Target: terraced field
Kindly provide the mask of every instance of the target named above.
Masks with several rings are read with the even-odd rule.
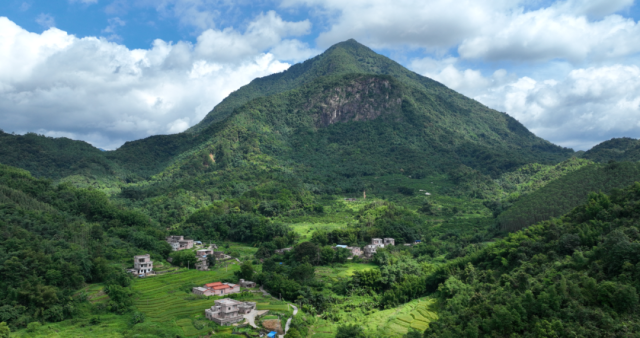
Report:
[[[428,298],[422,298],[410,302],[396,308],[378,311],[364,317],[353,312],[344,315],[342,320],[338,322],[334,322],[322,319],[316,319],[314,324],[310,326],[309,337],[316,338],[326,338],[335,337],[339,325],[350,324],[356,324],[362,326],[366,333],[372,336],[379,337],[401,337],[408,332],[411,328],[423,331],[427,329],[430,322],[438,318],[437,314],[434,309],[436,300]]]
[[[212,305],[213,301],[209,299],[195,297],[191,292],[191,288],[233,276],[234,271],[239,270],[239,265],[231,264],[226,272],[222,267],[213,271],[180,270],[179,274],[169,274],[137,280],[132,287],[135,293],[134,305],[145,314],[147,320],[158,322],[164,322],[203,314],[204,310]],[[176,325],[181,326],[177,321]]]
[[[146,322],[153,323],[159,323],[181,329],[185,337],[192,337],[206,334],[211,332],[210,322],[204,318],[204,310],[214,304],[214,300],[221,297],[199,297],[191,294],[191,288],[230,277],[239,269],[239,263],[229,265],[227,272],[224,268],[219,268],[213,271],[180,270],[180,273],[163,275],[137,280],[132,287],[135,292],[134,304],[139,311],[145,314]],[[242,300],[258,302],[258,310],[268,310],[285,312],[289,311],[288,305],[284,302],[275,301],[271,298],[266,298],[260,293],[249,293]],[[230,327],[216,329],[216,332],[232,331]]]
[[[400,308],[400,310],[395,314],[389,317],[385,325],[379,328],[381,332],[390,337],[402,336],[408,332],[411,328],[421,331],[425,331],[428,327],[430,322],[439,318],[433,308],[435,304],[435,299],[422,299],[417,301],[411,302]]]

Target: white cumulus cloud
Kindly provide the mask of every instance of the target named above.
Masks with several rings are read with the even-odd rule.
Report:
[[[506,112],[521,122],[537,135],[561,145],[577,149],[586,150],[598,143],[611,138],[624,136],[640,138],[640,68],[636,65],[627,65],[617,64],[606,66],[573,69],[557,79],[536,80],[528,76],[518,77],[501,69],[487,76],[483,76],[480,71],[471,69],[461,69],[457,64],[458,60],[452,58],[437,60],[427,58],[414,60],[410,67],[420,73],[435,79],[452,88],[494,109]]]
[[[402,48],[406,46],[423,49],[436,54],[445,54],[453,48],[462,58],[495,61],[537,62],[557,59],[564,59],[578,63],[586,60],[628,56],[640,52],[640,26],[632,19],[616,14],[632,5],[634,0],[595,0],[591,1],[573,0],[551,2],[488,0],[464,1],[436,0],[398,0],[394,1],[378,0],[284,0],[281,6],[288,7],[306,6],[320,9],[313,12],[326,19],[328,28],[317,37],[319,46],[326,47],[337,42],[353,38],[374,48]]]
[[[287,22],[272,12],[258,16],[243,33],[232,29],[204,31],[195,44],[184,42],[172,43],[156,39],[150,49],[131,49],[103,38],[90,37],[78,38],[56,28],[51,28],[40,34],[28,32],[8,19],[0,16],[0,112],[0,128],[6,131],[24,132],[31,131],[52,136],[62,136],[85,140],[101,148],[113,149],[128,141],[154,135],[180,132],[199,121],[218,103],[230,93],[255,78],[286,70],[290,65],[277,59],[265,50],[290,48],[299,45],[298,52],[304,54],[304,46],[282,38],[305,33],[309,28],[309,22]]]

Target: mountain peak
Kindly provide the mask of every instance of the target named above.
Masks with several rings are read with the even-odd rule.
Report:
[[[394,61],[382,55],[378,54],[366,46],[353,39],[349,39],[335,44],[318,56],[292,66],[286,71],[255,79],[250,83],[233,92],[212,110],[201,122],[187,130],[188,133],[200,132],[213,123],[224,119],[231,114],[233,110],[253,99],[276,94],[284,92],[315,80],[320,77],[352,73],[390,75],[406,84],[423,88],[444,87],[437,82],[410,71]]]

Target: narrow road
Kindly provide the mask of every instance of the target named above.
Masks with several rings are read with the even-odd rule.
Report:
[[[285,334],[289,330],[292,319],[298,312],[298,308],[294,305],[292,304],[288,304],[293,307],[293,316],[287,320],[284,330]],[[268,292],[264,290],[262,284],[259,288],[261,292],[262,292],[264,296],[271,296]],[[281,338],[284,338],[284,335],[280,335],[277,337]]]
[[[285,331],[285,335],[286,334],[290,327],[290,324],[292,320],[293,316],[297,315],[298,309],[295,305],[290,304],[288,304],[294,308],[293,315],[292,317],[287,320],[284,331]],[[279,338],[284,338],[284,335],[280,335]]]

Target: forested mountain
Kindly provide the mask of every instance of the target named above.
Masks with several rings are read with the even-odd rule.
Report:
[[[37,177],[43,177],[58,179],[74,174],[102,176],[116,175],[119,170],[118,166],[104,156],[103,152],[87,143],[82,141],[76,141],[65,138],[53,138],[30,133],[23,135],[13,135],[0,131],[0,163],[24,169]]]
[[[597,162],[605,163],[612,160],[615,161],[640,161],[640,140],[629,138],[613,138],[613,139],[600,143],[584,153],[581,157],[587,159]]]
[[[540,337],[632,337],[640,331],[638,307],[640,233],[636,223],[640,215],[640,182],[623,190],[614,190],[610,196],[595,193],[590,195],[587,201],[560,219],[546,221],[518,232],[482,250],[444,265],[428,278],[427,288],[438,292],[441,302],[438,321],[432,322],[423,337],[493,337],[497,336]]]
[[[12,164],[31,171],[37,176],[57,178],[75,174],[120,174],[124,180],[135,181],[161,172],[186,153],[205,146],[223,130],[233,127],[225,120],[235,109],[240,116],[247,113],[247,104],[256,109],[265,102],[258,99],[303,88],[306,94],[325,100],[331,89],[335,98],[343,101],[313,103],[316,110],[318,105],[342,109],[348,102],[343,95],[359,95],[366,87],[348,88],[349,93],[336,93],[340,85],[331,87],[339,78],[352,74],[388,74],[398,102],[392,107],[406,116],[413,109],[414,121],[405,118],[385,121],[399,124],[395,127],[395,141],[410,142],[416,146],[423,141],[434,143],[429,152],[415,153],[406,144],[396,145],[394,153],[404,158],[415,155],[428,156],[425,161],[432,163],[429,169],[444,162],[465,164],[493,176],[523,164],[535,162],[556,162],[567,157],[573,151],[558,147],[537,137],[508,115],[494,111],[449,89],[437,82],[412,72],[393,61],[352,40],[335,45],[322,54],[281,73],[257,79],[232,94],[217,106],[202,122],[190,129],[188,133],[152,137],[127,143],[115,151],[103,152],[86,150],[86,146],[74,145],[78,150],[69,151],[70,141],[58,141],[33,135],[27,139],[5,133],[0,141],[5,151],[0,154],[0,163]],[[288,128],[327,127],[335,121],[321,125],[316,123],[296,124],[301,112],[318,113],[309,111],[311,102],[298,101],[302,106],[294,106],[294,102],[287,102],[289,111],[281,112],[268,123],[286,124]],[[39,168],[39,158],[65,158],[47,169]],[[366,137],[375,142],[387,142],[389,135],[361,135],[360,139]],[[410,124],[416,131],[410,132],[412,140],[403,131]],[[382,92],[368,91],[366,95],[375,99]],[[278,97],[277,101],[288,100],[293,93]],[[377,116],[359,117],[353,120],[372,120]],[[315,143],[317,134],[310,134],[306,138]],[[346,109],[362,109],[361,102]],[[353,119],[345,115],[340,118],[342,122]],[[355,151],[362,144],[354,144],[349,147]],[[67,144],[64,151],[59,150],[62,143]],[[66,166],[60,163],[74,163]]]
[[[202,130],[212,123],[223,119],[230,115],[234,109],[255,98],[277,94],[290,90],[324,76],[341,75],[354,73],[363,74],[371,74],[390,75],[407,84],[426,89],[435,89],[443,86],[437,82],[409,71],[397,63],[383,56],[377,54],[370,49],[354,40],[350,40],[336,44],[323,53],[302,63],[294,65],[286,71],[254,80],[249,84],[232,93],[213,109],[201,122],[189,129],[189,132],[196,132]]]
[[[640,163],[634,162],[613,162],[606,164],[593,164],[584,166],[568,175],[564,175],[526,196],[516,201],[506,210],[497,217],[497,222],[503,230],[514,231],[553,217],[559,217],[587,200],[589,193],[594,192],[608,193],[617,188],[619,189],[640,180]]]
[[[101,282],[108,286],[107,291],[111,297],[109,308],[114,312],[127,311],[131,303],[129,290],[123,288],[130,284],[130,278],[117,262],[129,262],[133,254],[148,253],[158,259],[167,255],[171,249],[166,242],[160,241],[164,234],[153,227],[148,217],[141,213],[115,206],[103,193],[93,190],[77,189],[68,184],[52,185],[50,180],[33,178],[27,171],[0,164],[0,268],[0,320],[14,328],[24,326],[33,321],[46,321],[55,322],[78,315],[78,305],[83,299],[71,296],[86,283]]]

